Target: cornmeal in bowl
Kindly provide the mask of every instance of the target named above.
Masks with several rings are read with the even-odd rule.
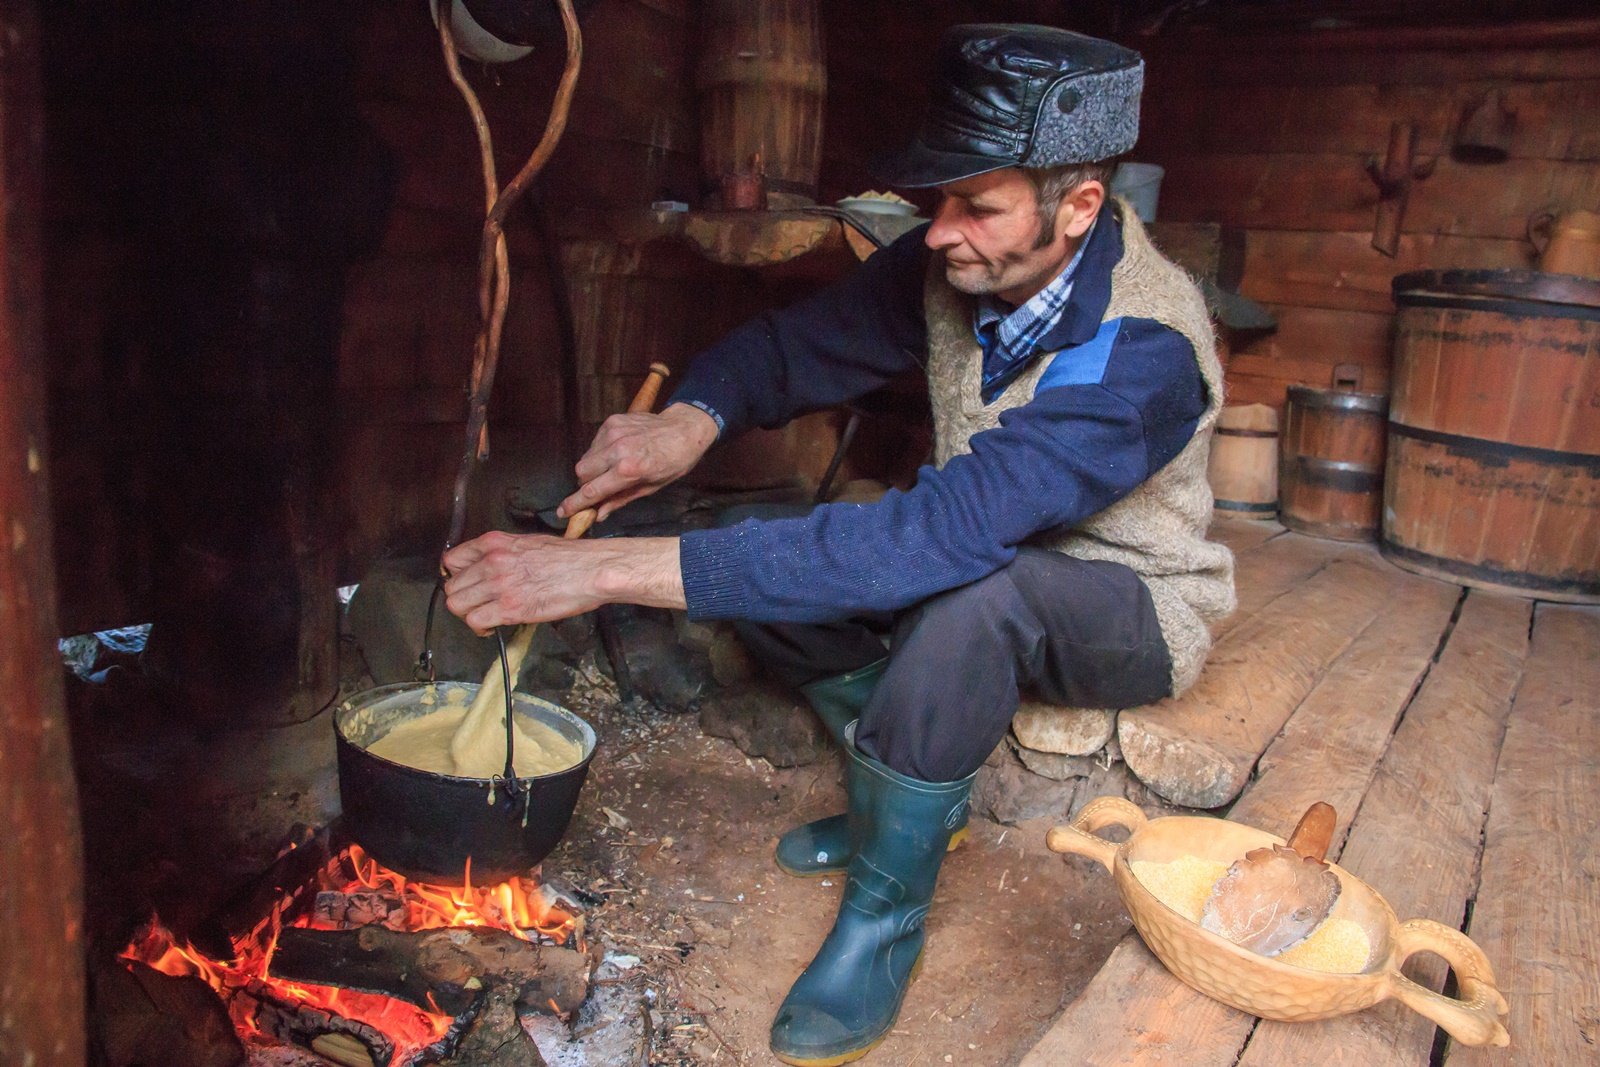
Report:
[[[1135,878],[1166,906],[1190,921],[1198,924],[1206,902],[1216,884],[1227,872],[1228,864],[1189,855],[1168,862],[1132,861],[1129,866]],[[1272,958],[1282,963],[1326,973],[1358,973],[1366,966],[1371,950],[1369,938],[1361,924],[1345,918],[1329,917],[1302,941]]]

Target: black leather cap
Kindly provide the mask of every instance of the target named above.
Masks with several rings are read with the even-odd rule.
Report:
[[[954,27],[943,36],[936,62],[936,78],[927,115],[915,140],[905,150],[877,157],[871,164],[874,174],[891,185],[913,188],[946,184],[1010,166],[1045,167],[1097,161],[1129,151],[1137,137],[1139,98],[1143,81],[1143,61],[1137,52],[1107,41],[1051,27],[1020,24],[974,24]]]

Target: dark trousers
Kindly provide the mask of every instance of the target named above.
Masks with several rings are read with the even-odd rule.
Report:
[[[1020,688],[1029,688],[1047,702],[1076,707],[1123,708],[1150,703],[1169,695],[1171,662],[1147,587],[1131,569],[1116,563],[1080,560],[1053,552],[1024,547],[1009,565],[978,581],[938,595],[893,616],[861,617],[825,624],[739,624],[739,633],[754,655],[779,679],[796,686],[858,669],[885,657],[882,633],[891,634],[888,668],[859,720],[855,739],[861,751],[907,776],[930,782],[954,781],[976,770],[1002,739],[1017,708]]]

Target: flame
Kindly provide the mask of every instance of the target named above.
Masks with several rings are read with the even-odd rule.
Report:
[[[402,1062],[445,1035],[454,1019],[440,1011],[427,1011],[395,998],[345,989],[291,982],[267,974],[281,927],[281,910],[276,910],[255,929],[233,940],[235,960],[215,960],[186,942],[182,944],[156,919],[139,931],[119,957],[144,963],[168,975],[200,977],[220,995],[242,1036],[269,1043],[253,1022],[262,989],[283,1001],[318,1008],[374,1026],[396,1043],[395,1062]],[[577,917],[547,902],[536,878],[515,877],[486,889],[472,886],[469,863],[465,886],[454,888],[415,882],[374,862],[358,845],[353,845],[320,872],[311,893],[377,891],[401,900],[402,914],[390,917],[386,925],[411,931],[464,926],[486,926],[528,941],[536,936],[564,944],[576,931]],[[308,909],[289,925],[317,929],[342,928]]]

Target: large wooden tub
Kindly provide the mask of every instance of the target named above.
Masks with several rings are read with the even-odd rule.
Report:
[[[1600,281],[1525,270],[1410,272],[1393,281],[1397,315],[1385,485],[1382,550],[1394,563],[1417,572],[1490,589],[1554,600],[1600,602]]]

